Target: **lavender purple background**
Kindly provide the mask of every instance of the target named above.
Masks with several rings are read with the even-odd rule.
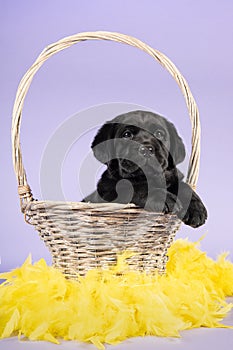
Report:
[[[71,1],[37,1],[22,0],[18,1],[1,1],[0,2],[1,82],[1,126],[0,130],[1,144],[1,170],[0,174],[1,192],[1,225],[0,248],[1,262],[0,271],[5,271],[22,264],[30,252],[35,260],[44,257],[50,263],[50,255],[33,227],[26,225],[20,211],[15,177],[12,166],[10,133],[12,108],[18,84],[21,78],[46,45],[77,32],[103,30],[120,32],[134,36],[166,54],[178,67],[187,80],[199,106],[202,128],[201,168],[198,186],[198,191],[208,208],[209,218],[206,225],[196,230],[183,226],[177,237],[187,237],[194,242],[207,232],[201,248],[214,258],[222,251],[232,251],[232,142],[232,119],[233,77],[232,62],[233,48],[232,1],[199,0],[119,1]],[[184,100],[177,85],[167,72],[149,56],[134,48],[121,44],[99,41],[89,41],[75,46],[56,55],[45,64],[36,76],[27,97],[23,115],[21,139],[25,166],[30,184],[35,198],[40,198],[40,183],[41,163],[45,148],[56,129],[66,120],[81,111],[97,105],[113,103],[138,104],[163,114],[174,123],[185,141],[188,150],[190,150],[190,125]],[[79,154],[88,153],[91,140],[91,134],[82,138],[77,145],[77,159],[74,152],[64,160],[63,188],[68,200],[79,200],[77,177]],[[79,123],[85,129],[86,118],[80,118]],[[103,115],[102,122],[106,119]],[[87,178],[91,176],[89,171]]]

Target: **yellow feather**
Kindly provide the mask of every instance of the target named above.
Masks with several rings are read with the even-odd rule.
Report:
[[[160,336],[179,337],[182,330],[200,327],[228,327],[220,323],[229,311],[233,308],[233,304],[227,304],[225,297],[233,295],[233,265],[227,258],[227,254],[221,254],[217,261],[212,260],[199,248],[200,242],[192,243],[187,240],[178,239],[169,249],[169,258],[166,275],[148,274],[130,270],[126,260],[133,252],[125,252],[119,256],[116,266],[102,271],[97,269],[88,272],[85,277],[78,276],[77,280],[67,280],[60,271],[48,266],[43,259],[32,265],[30,255],[21,267],[10,272],[1,274],[0,278],[7,280],[0,285],[0,338],[9,337],[16,334],[24,336],[32,340],[42,340],[59,343],[57,339],[74,340],[92,343],[99,349],[104,349],[104,343],[116,344],[130,337],[151,335]]]

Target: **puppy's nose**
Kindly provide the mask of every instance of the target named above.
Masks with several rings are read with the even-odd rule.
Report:
[[[153,155],[154,151],[154,150],[153,146],[149,145],[141,145],[139,149],[139,153],[143,156],[147,158],[151,157]]]

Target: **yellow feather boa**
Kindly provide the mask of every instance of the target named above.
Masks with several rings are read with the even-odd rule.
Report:
[[[0,278],[7,280],[0,285],[0,338],[9,337],[18,333],[19,339],[22,335],[32,340],[43,340],[58,343],[58,339],[73,340],[93,343],[100,349],[104,349],[104,343],[115,344],[131,337],[150,335],[161,336],[178,337],[181,330],[199,327],[227,327],[220,323],[227,313],[233,306],[225,301],[225,296],[233,296],[233,264],[226,259],[226,254],[222,254],[216,262],[209,258],[200,250],[197,243],[193,243],[180,239],[175,241],[169,250],[169,261],[167,265],[167,274],[163,276],[151,275],[127,270],[127,252],[119,256],[117,265],[113,268],[105,271],[93,270],[89,271],[85,277],[78,277],[77,281],[65,279],[61,272],[47,265],[43,259],[32,265],[30,256],[22,266],[8,273],[1,274]]]

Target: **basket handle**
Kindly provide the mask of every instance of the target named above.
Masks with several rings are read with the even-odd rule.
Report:
[[[198,108],[186,81],[174,64],[162,53],[152,48],[143,42],[133,37],[119,33],[98,31],[96,32],[84,32],[64,38],[46,47],[39,56],[23,77],[18,87],[13,110],[12,125],[12,147],[13,163],[16,176],[18,183],[18,191],[21,202],[21,208],[23,203],[32,201],[33,199],[31,191],[27,181],[26,173],[23,164],[22,155],[20,145],[20,130],[22,111],[25,98],[33,78],[36,73],[47,59],[57,53],[81,41],[92,40],[108,40],[123,43],[141,49],[150,55],[162,65],[173,77],[175,79],[181,90],[185,99],[192,125],[192,149],[190,157],[187,178],[187,182],[194,190],[198,179],[200,158],[200,125]]]

